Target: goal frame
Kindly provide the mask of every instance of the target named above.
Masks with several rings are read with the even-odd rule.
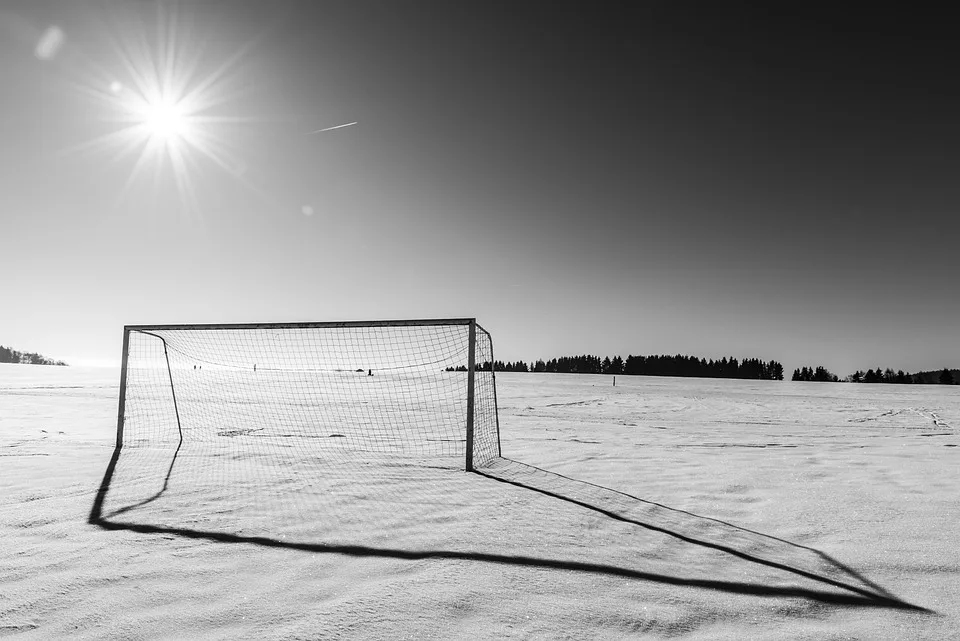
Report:
[[[475,418],[476,340],[477,328],[486,333],[490,343],[490,371],[492,384],[497,446],[497,454],[500,455],[500,439],[499,416],[497,405],[492,336],[476,322],[475,318],[460,318],[350,321],[290,322],[216,323],[142,324],[124,325],[123,334],[116,444],[117,452],[123,447],[127,377],[130,336],[131,332],[139,332],[188,330],[196,331],[275,329],[322,329],[454,325],[468,326],[468,350],[465,429],[466,447],[464,469],[468,472],[475,472],[473,456]],[[163,343],[166,354],[166,340],[157,336]],[[174,407],[176,411],[176,401],[174,396]]]

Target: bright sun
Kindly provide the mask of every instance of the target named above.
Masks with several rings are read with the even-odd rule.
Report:
[[[155,188],[170,176],[187,210],[200,211],[199,202],[195,187],[196,172],[202,169],[201,161],[212,163],[233,176],[240,177],[242,163],[224,129],[255,120],[248,117],[226,115],[222,112],[236,101],[239,92],[242,64],[256,40],[252,39],[244,43],[231,55],[219,60],[205,58],[203,44],[194,41],[189,19],[179,21],[176,9],[169,15],[160,2],[157,9],[156,36],[152,38],[138,27],[110,34],[115,56],[109,69],[93,69],[89,89],[83,83],[80,89],[109,109],[104,119],[113,124],[109,131],[64,151],[99,151],[111,154],[115,161],[133,159],[128,176],[120,188],[119,203],[149,169],[153,169]],[[135,8],[128,17],[132,24],[139,24],[142,17]]]
[[[188,117],[180,105],[171,101],[159,100],[146,106],[143,116],[143,123],[148,130],[151,138],[170,144],[176,143],[182,137],[187,135],[189,127]]]

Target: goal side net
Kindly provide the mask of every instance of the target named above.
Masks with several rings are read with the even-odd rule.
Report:
[[[258,451],[273,444],[301,449],[306,457],[323,456],[330,460],[408,459],[473,471],[488,464],[500,454],[494,371],[479,367],[493,361],[492,336],[472,319],[268,324],[125,326],[117,438],[117,448],[175,448],[195,444],[217,445],[226,456],[232,450]]]

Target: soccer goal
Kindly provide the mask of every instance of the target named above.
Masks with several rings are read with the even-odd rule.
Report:
[[[458,319],[290,323],[162,325],[132,325],[124,328],[116,447],[142,446],[179,447],[194,443],[218,442],[254,451],[265,443],[294,444],[306,453],[346,459],[368,455],[387,459],[408,457],[428,461],[432,465],[463,467],[472,472],[501,455],[494,371],[479,366],[493,362],[492,339],[488,332],[470,318]]]

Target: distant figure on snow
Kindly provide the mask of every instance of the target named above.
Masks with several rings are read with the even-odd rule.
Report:
[[[373,376],[372,371],[372,369],[369,369],[368,372],[368,376]]]

